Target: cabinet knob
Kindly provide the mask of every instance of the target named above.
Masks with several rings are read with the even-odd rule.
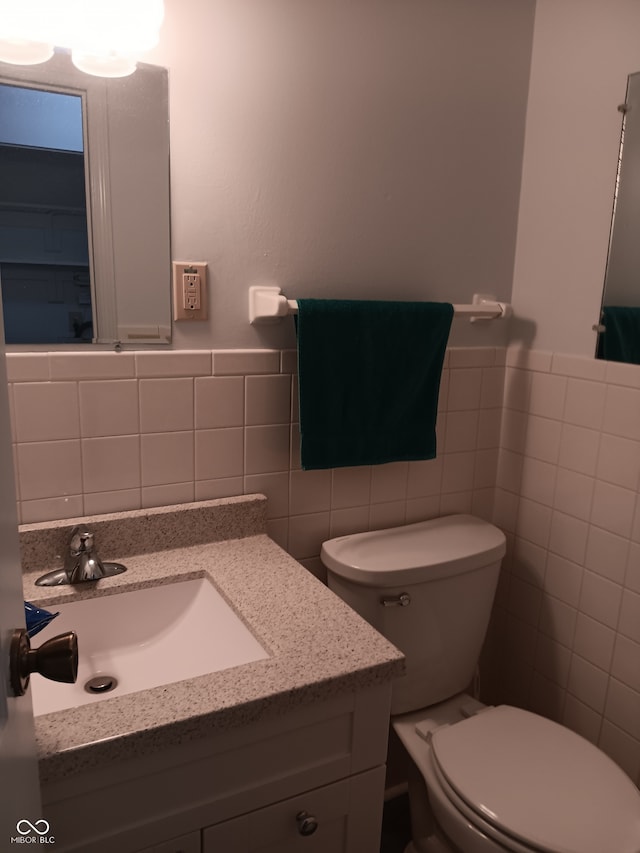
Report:
[[[296,816],[297,825],[299,834],[306,836],[312,835],[318,829],[318,821],[314,816],[305,811],[301,811]]]

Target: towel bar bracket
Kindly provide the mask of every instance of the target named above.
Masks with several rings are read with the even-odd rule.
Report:
[[[249,291],[249,320],[251,325],[258,324],[273,323],[291,312],[289,303],[278,286],[250,286]]]
[[[296,314],[298,309],[297,301],[288,299],[281,291],[281,287],[266,285],[254,285],[249,288],[249,320],[252,325],[273,323],[290,314]],[[512,313],[512,308],[510,304],[496,301],[494,296],[486,294],[474,294],[472,304],[454,304],[454,317],[467,317],[471,322],[484,321],[509,317]]]
[[[472,305],[454,305],[454,315],[468,315],[470,323],[483,322],[495,319],[511,317],[512,313],[512,305],[505,303],[496,301],[495,296],[491,294],[473,294]]]

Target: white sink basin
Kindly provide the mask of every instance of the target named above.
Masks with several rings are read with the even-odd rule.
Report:
[[[35,716],[167,684],[267,658],[268,654],[239,617],[207,579],[201,578],[108,595],[50,607],[51,611],[61,613],[32,642],[33,647],[58,634],[72,630],[78,634],[79,659],[78,676],[75,685],[53,682],[35,674],[30,679]],[[86,692],[85,683],[99,676],[117,679],[117,685],[106,692]]]

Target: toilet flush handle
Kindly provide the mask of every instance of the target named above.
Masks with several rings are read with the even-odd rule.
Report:
[[[404,592],[396,596],[382,597],[379,602],[385,607],[407,607],[411,602],[410,594]]]

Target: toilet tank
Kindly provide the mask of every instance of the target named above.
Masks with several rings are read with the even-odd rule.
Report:
[[[396,714],[417,710],[445,700],[467,689],[472,681],[488,625],[506,542],[504,534],[492,524],[470,515],[452,515],[400,527],[339,537],[323,543],[320,556],[327,569],[329,587],[406,655],[406,674],[394,682],[391,713]]]

